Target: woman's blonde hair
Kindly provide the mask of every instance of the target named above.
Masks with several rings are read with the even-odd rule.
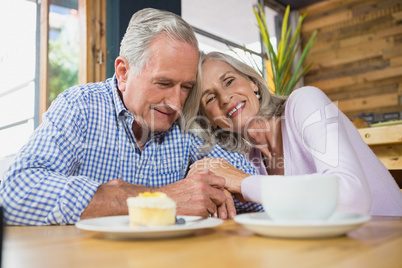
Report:
[[[270,93],[269,87],[267,83],[258,72],[248,65],[229,55],[219,52],[211,52],[207,54],[201,53],[200,58],[198,76],[198,82],[196,86],[201,86],[202,68],[203,63],[210,60],[223,62],[231,66],[238,74],[255,83],[258,87],[258,94],[261,96],[259,100],[259,111],[257,115],[257,118],[269,119],[275,117],[280,117],[283,113],[286,97],[278,96]],[[251,145],[249,142],[242,138],[240,134],[223,130],[219,128],[214,130],[205,115],[200,105],[197,118],[191,126],[191,130],[205,141],[205,145],[203,149],[207,149],[212,148],[215,143],[219,143],[226,150],[238,152],[244,152],[250,149]],[[202,101],[199,98],[199,103]]]

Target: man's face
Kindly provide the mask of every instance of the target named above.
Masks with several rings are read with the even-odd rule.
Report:
[[[124,58],[120,57],[116,60],[116,73],[123,102],[127,109],[131,111],[135,117],[136,123],[144,124],[152,131],[167,131],[179,117],[184,105],[186,99],[196,82],[199,54],[197,48],[186,43],[170,39],[169,37],[163,35],[156,38],[152,43],[150,49],[150,60],[143,68],[140,74],[136,75],[128,65]],[[134,134],[141,133],[142,128],[136,125],[133,128]],[[126,71],[122,71],[125,67]]]

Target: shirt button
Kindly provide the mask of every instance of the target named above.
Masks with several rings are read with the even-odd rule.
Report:
[[[143,178],[143,174],[140,174],[139,177],[141,180]]]

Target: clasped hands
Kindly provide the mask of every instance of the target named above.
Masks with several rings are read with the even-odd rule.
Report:
[[[244,178],[250,176],[243,171],[236,168],[224,159],[205,158],[198,161],[191,165],[187,177],[188,179],[197,174],[206,176],[206,175],[210,177],[210,181],[220,182],[215,185],[211,183],[211,185],[225,194],[226,200],[221,203],[215,203],[216,207],[216,211],[212,214],[213,216],[225,219],[229,217],[232,218],[236,215],[236,211],[232,195],[233,193],[236,199],[242,202],[246,202],[241,194],[241,184]],[[224,182],[222,186],[222,179],[224,179]]]

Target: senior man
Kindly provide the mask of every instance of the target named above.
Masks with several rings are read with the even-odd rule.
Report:
[[[224,190],[225,179],[208,173],[186,176],[189,165],[204,156],[199,149],[202,143],[197,137],[184,131],[180,118],[190,119],[193,115],[185,108],[194,105],[198,92],[192,89],[196,82],[199,53],[197,40],[191,27],[183,19],[172,13],[148,8],[134,14],[121,43],[120,54],[115,61],[115,75],[107,81],[76,86],[68,89],[58,96],[44,116],[41,124],[18,154],[15,161],[4,175],[0,191],[6,225],[74,224],[78,219],[128,214],[126,199],[145,191],[162,191],[176,201],[178,215],[216,215],[222,218],[233,217],[236,212],[233,201],[238,211],[251,211],[260,210],[262,206],[252,203],[241,203],[232,199],[230,194]],[[239,155],[226,152],[218,146],[209,151],[208,157],[223,158],[251,175],[255,173],[254,168]]]

